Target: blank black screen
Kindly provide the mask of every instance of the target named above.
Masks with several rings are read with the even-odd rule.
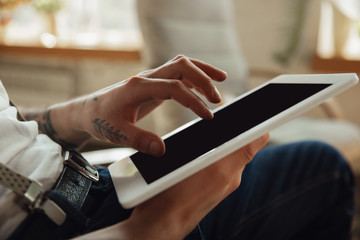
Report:
[[[332,84],[297,84],[271,83],[228,106],[214,113],[214,118],[211,120],[203,120],[199,121],[185,129],[165,139],[166,153],[160,157],[156,157],[138,152],[130,157],[133,162],[147,183],[151,183],[211,150],[219,146],[264,121],[276,115],[331,85]]]

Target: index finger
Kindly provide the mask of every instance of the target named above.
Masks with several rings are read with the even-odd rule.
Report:
[[[179,55],[165,64],[161,66],[149,73],[148,77],[152,78],[156,78],[173,79],[182,80],[189,88],[189,83],[196,88],[200,90],[199,92],[203,94],[210,102],[217,103],[221,101],[221,97],[218,90],[212,82],[212,80],[221,81],[226,78],[226,73],[219,69],[209,64],[194,59],[190,59],[182,55]]]
[[[220,82],[225,80],[227,77],[227,73],[224,71],[212,65],[206,63],[200,60],[191,58],[188,58],[195,66],[199,68],[207,75],[213,80]],[[176,60],[182,57],[181,55],[177,56],[172,60]]]
[[[203,63],[197,62],[186,57],[182,56],[178,56],[178,57],[169,62],[164,68],[171,72],[178,75],[178,80],[183,80],[187,82],[192,84],[196,89],[200,89],[199,92],[203,94],[210,102],[217,103],[221,101],[221,97],[218,90],[212,82],[213,78],[221,74],[217,72],[221,70],[216,69],[210,65]],[[197,64],[208,71],[206,72],[212,72],[214,75],[209,75],[196,65]]]

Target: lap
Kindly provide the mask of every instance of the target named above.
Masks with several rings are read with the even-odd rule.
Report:
[[[251,163],[246,166],[242,178],[242,182],[239,188],[209,213],[199,225],[201,233],[205,239],[271,239],[271,236],[277,239],[291,239],[308,234],[307,229],[316,228],[319,235],[311,234],[315,239],[325,234],[315,227],[318,222],[336,225],[334,231],[328,231],[329,236],[333,236],[337,234],[347,234],[351,223],[351,212],[353,208],[353,187],[354,183],[351,172],[345,161],[339,153],[329,146],[318,142],[304,142],[292,144],[265,148],[256,155]],[[310,235],[303,239],[311,239]]]
[[[334,228],[338,233],[329,231],[329,234],[343,234],[350,224],[353,205],[353,194],[351,190],[354,184],[351,173],[344,159],[332,148],[319,142],[305,142],[300,143],[263,148],[245,168],[240,187],[223,201],[204,218],[196,229],[189,235],[188,239],[269,239],[273,237],[277,239],[289,239],[297,236],[301,239],[312,239],[307,234],[306,229],[317,228],[316,224],[320,219],[325,218],[328,224],[337,224]],[[88,212],[91,219],[84,232],[91,231],[108,226],[125,219],[130,216],[131,210],[123,209],[119,204],[107,169],[101,169],[103,182],[93,186],[87,200]],[[316,238],[322,235],[311,235]],[[338,226],[340,221],[344,226]],[[336,239],[346,239],[340,237]]]

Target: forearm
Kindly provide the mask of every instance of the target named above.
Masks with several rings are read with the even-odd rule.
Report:
[[[79,116],[81,116],[79,105],[81,105],[80,101],[73,100],[75,101],[67,102],[62,104],[50,106],[49,108],[43,109],[20,109],[20,112],[26,120],[33,120],[37,122],[39,130],[39,133],[48,135],[51,139],[58,143],[65,148],[76,148],[80,146],[86,142],[90,137],[89,135],[81,130],[78,123],[79,121]]]
[[[190,88],[194,88],[212,103],[217,103],[221,102],[221,97],[211,80],[220,81],[226,80],[226,73],[212,66],[197,60],[187,58],[183,56],[178,56],[158,68],[143,72],[94,93],[63,104],[52,106],[44,111],[27,111],[23,113],[28,119],[38,121],[40,132],[46,134],[54,140],[65,147],[72,147],[79,146],[92,137],[101,141],[108,142],[122,146],[130,147],[145,153],[160,156],[165,153],[165,146],[162,138],[155,133],[137,127],[136,122],[148,114],[166,100],[172,99],[191,110],[199,116],[205,119],[210,119],[214,116],[202,99],[197,96]]]

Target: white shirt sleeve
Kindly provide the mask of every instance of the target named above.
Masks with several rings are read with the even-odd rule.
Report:
[[[43,186],[44,191],[48,190],[53,186],[60,175],[63,168],[63,159],[61,155],[61,146],[54,142],[44,134],[38,134],[38,126],[35,121],[23,122],[17,120],[17,110],[9,105],[9,98],[0,80],[0,162],[4,164],[13,170],[33,180],[40,182]],[[6,239],[26,217],[27,213],[18,206],[14,201],[15,195],[11,190],[0,185],[0,236]]]

